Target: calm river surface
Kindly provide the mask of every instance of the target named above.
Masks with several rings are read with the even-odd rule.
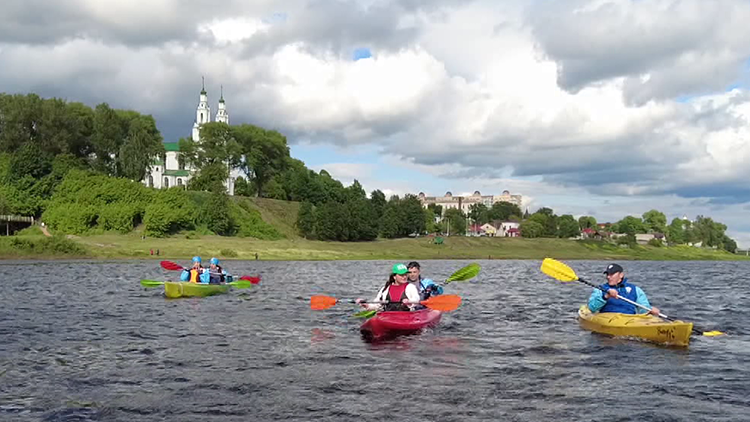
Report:
[[[461,295],[464,301],[458,310],[445,314],[438,328],[381,344],[364,343],[358,332],[359,321],[350,318],[355,306],[341,303],[326,311],[310,311],[309,296],[320,293],[348,299],[374,296],[394,262],[387,261],[299,262],[227,261],[228,270],[238,275],[262,273],[263,285],[208,298],[165,300],[162,288],[143,289],[139,279],[175,279],[179,274],[162,270],[156,261],[85,262],[0,262],[3,288],[0,310],[0,421],[378,421],[657,421],[750,421],[750,294],[747,262],[621,262],[631,280],[646,290],[651,302],[669,315],[694,321],[703,328],[723,330],[731,335],[716,338],[693,337],[689,349],[677,349],[595,335],[578,327],[575,310],[587,299],[591,289],[579,283],[560,284],[539,272],[540,261],[478,261],[484,269],[474,282],[452,283],[445,291]],[[439,280],[472,261],[422,261],[424,274]],[[567,261],[582,277],[601,282],[605,261]]]

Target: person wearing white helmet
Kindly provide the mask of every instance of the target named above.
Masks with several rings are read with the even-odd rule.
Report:
[[[219,258],[213,257],[210,261],[210,265],[208,269],[209,279],[208,284],[221,284],[232,281],[232,276],[227,273],[220,265]]]

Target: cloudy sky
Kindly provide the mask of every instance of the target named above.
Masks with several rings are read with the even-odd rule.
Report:
[[[750,90],[750,2],[741,0],[505,0],[120,0],[4,0],[0,31],[0,92],[36,94],[94,105],[101,102],[154,115],[167,142],[190,134],[203,75],[214,114],[222,84],[232,124],[249,123],[280,130],[289,140],[293,155],[315,169],[324,168],[348,185],[356,177],[368,191],[378,188],[389,193],[424,192],[430,195],[469,193],[498,194],[504,190],[523,195],[530,212],[547,205],[560,214],[593,215],[600,221],[613,221],[655,208],[672,217],[707,215],[728,225],[730,234],[744,247],[750,246]]]

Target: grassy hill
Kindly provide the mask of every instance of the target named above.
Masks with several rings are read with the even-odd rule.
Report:
[[[540,238],[536,239],[447,236],[443,245],[432,244],[432,238],[382,239],[370,242],[327,242],[306,240],[298,236],[294,226],[300,203],[261,198],[234,197],[241,207],[257,211],[265,222],[286,238],[275,240],[260,240],[250,237],[225,237],[186,232],[165,238],[142,238],[143,231],[140,227],[128,234],[109,233],[83,236],[57,235],[54,239],[44,237],[38,227],[31,227],[10,238],[0,238],[0,258],[48,258],[76,256],[98,258],[145,258],[183,260],[197,254],[235,259],[255,259],[256,252],[262,260],[333,260],[384,259],[395,260],[418,259],[540,259],[547,257],[562,259],[653,260],[745,260],[750,258],[717,250],[684,246],[668,247],[639,246],[630,248],[594,241],[581,241]],[[150,254],[151,249],[160,253],[158,257]]]

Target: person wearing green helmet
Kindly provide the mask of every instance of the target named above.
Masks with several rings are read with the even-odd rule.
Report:
[[[391,273],[387,282],[379,291],[374,300],[370,303],[364,303],[364,299],[357,299],[356,302],[367,309],[390,311],[411,311],[419,303],[420,297],[417,287],[413,284],[409,283],[407,276],[409,272],[405,264],[399,263],[393,265]]]

